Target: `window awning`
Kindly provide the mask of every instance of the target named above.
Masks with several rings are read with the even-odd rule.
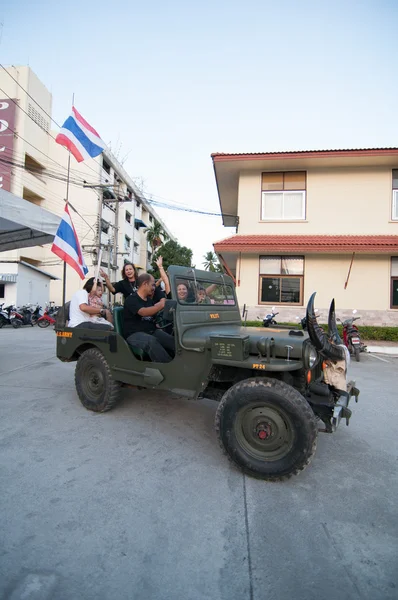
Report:
[[[394,235],[237,235],[214,243],[215,253],[236,252],[250,254],[262,253],[267,254],[280,253],[299,254],[297,253],[314,254],[322,253],[327,254],[349,253],[376,254],[393,254],[398,252],[398,236]]]
[[[143,227],[147,227],[147,225],[140,219],[135,219],[134,222],[135,220],[135,225],[138,225],[139,228]]]
[[[0,252],[27,247],[52,243],[56,232],[60,223],[61,217],[46,210],[5,190],[0,189]]]
[[[16,283],[17,281],[17,274],[9,274],[5,273],[5,274],[0,273],[0,283]]]

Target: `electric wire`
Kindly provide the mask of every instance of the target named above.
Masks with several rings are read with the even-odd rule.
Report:
[[[149,203],[160,208],[164,208],[170,210],[179,210],[190,213],[199,214],[207,216],[235,216],[222,213],[214,213],[206,211],[198,211],[187,206],[181,205],[181,209],[176,208],[169,202],[173,202],[179,206],[179,202],[172,201],[162,202],[161,200],[157,201],[147,197],[142,192],[143,199]],[[9,72],[0,62],[0,66],[14,81],[35,103],[60,129],[61,127],[58,122],[54,119],[45,110]],[[12,101],[30,118],[35,122],[33,118],[18,104],[11,97],[6,94],[8,98]],[[56,140],[49,132],[46,132],[54,141]],[[98,175],[94,169],[86,165],[91,170]],[[0,87],[0,89],[4,94],[5,92]],[[161,199],[163,197],[157,196]],[[153,193],[151,196],[155,196]],[[60,165],[63,169],[62,165]]]
[[[143,198],[148,204],[169,210],[174,210],[207,216],[214,216],[218,217],[227,216],[236,216],[223,213],[217,213],[206,211],[202,211],[190,208],[186,205],[179,205],[179,203],[171,204],[170,201],[167,202],[159,200],[154,200],[153,197],[148,197],[141,193]],[[58,127],[61,127],[25,89],[8,71],[1,63],[0,66],[35,103]],[[1,91],[34,122],[37,124],[31,116],[13,99],[0,87],[0,91]],[[47,131],[45,132],[56,142],[55,138]],[[62,168],[66,168],[53,159],[52,160]],[[84,165],[97,174],[96,171],[87,165]],[[67,181],[67,179],[58,179],[61,181]],[[71,184],[78,185],[76,181]],[[19,135],[15,131],[14,134]],[[80,173],[78,177],[81,177]],[[42,152],[36,148],[40,152]]]

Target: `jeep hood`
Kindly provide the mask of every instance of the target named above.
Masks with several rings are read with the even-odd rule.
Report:
[[[287,350],[286,346],[291,346],[290,355],[293,358],[301,359],[302,355],[302,343],[309,338],[308,334],[301,330],[292,328],[270,327],[266,328],[262,327],[245,327],[238,325],[224,325],[218,324],[216,325],[208,325],[197,327],[193,327],[185,331],[181,340],[184,347],[188,349],[201,349],[210,348],[210,338],[220,336],[231,336],[242,337],[249,336],[250,350],[250,354],[258,356],[259,352],[257,345],[261,338],[268,338],[273,340],[276,351],[276,355],[282,356],[286,356]]]

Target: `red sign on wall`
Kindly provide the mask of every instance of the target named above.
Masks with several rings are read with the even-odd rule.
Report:
[[[14,136],[15,114],[16,103],[9,98],[0,100],[0,188],[11,192],[11,173],[12,167],[11,163],[13,155]]]

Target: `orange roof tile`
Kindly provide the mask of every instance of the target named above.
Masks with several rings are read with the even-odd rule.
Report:
[[[294,253],[298,251],[309,253],[350,253],[355,252],[373,254],[389,254],[398,253],[398,235],[236,235],[214,243],[215,252],[231,252],[254,253],[263,252],[267,253],[276,252]]]

